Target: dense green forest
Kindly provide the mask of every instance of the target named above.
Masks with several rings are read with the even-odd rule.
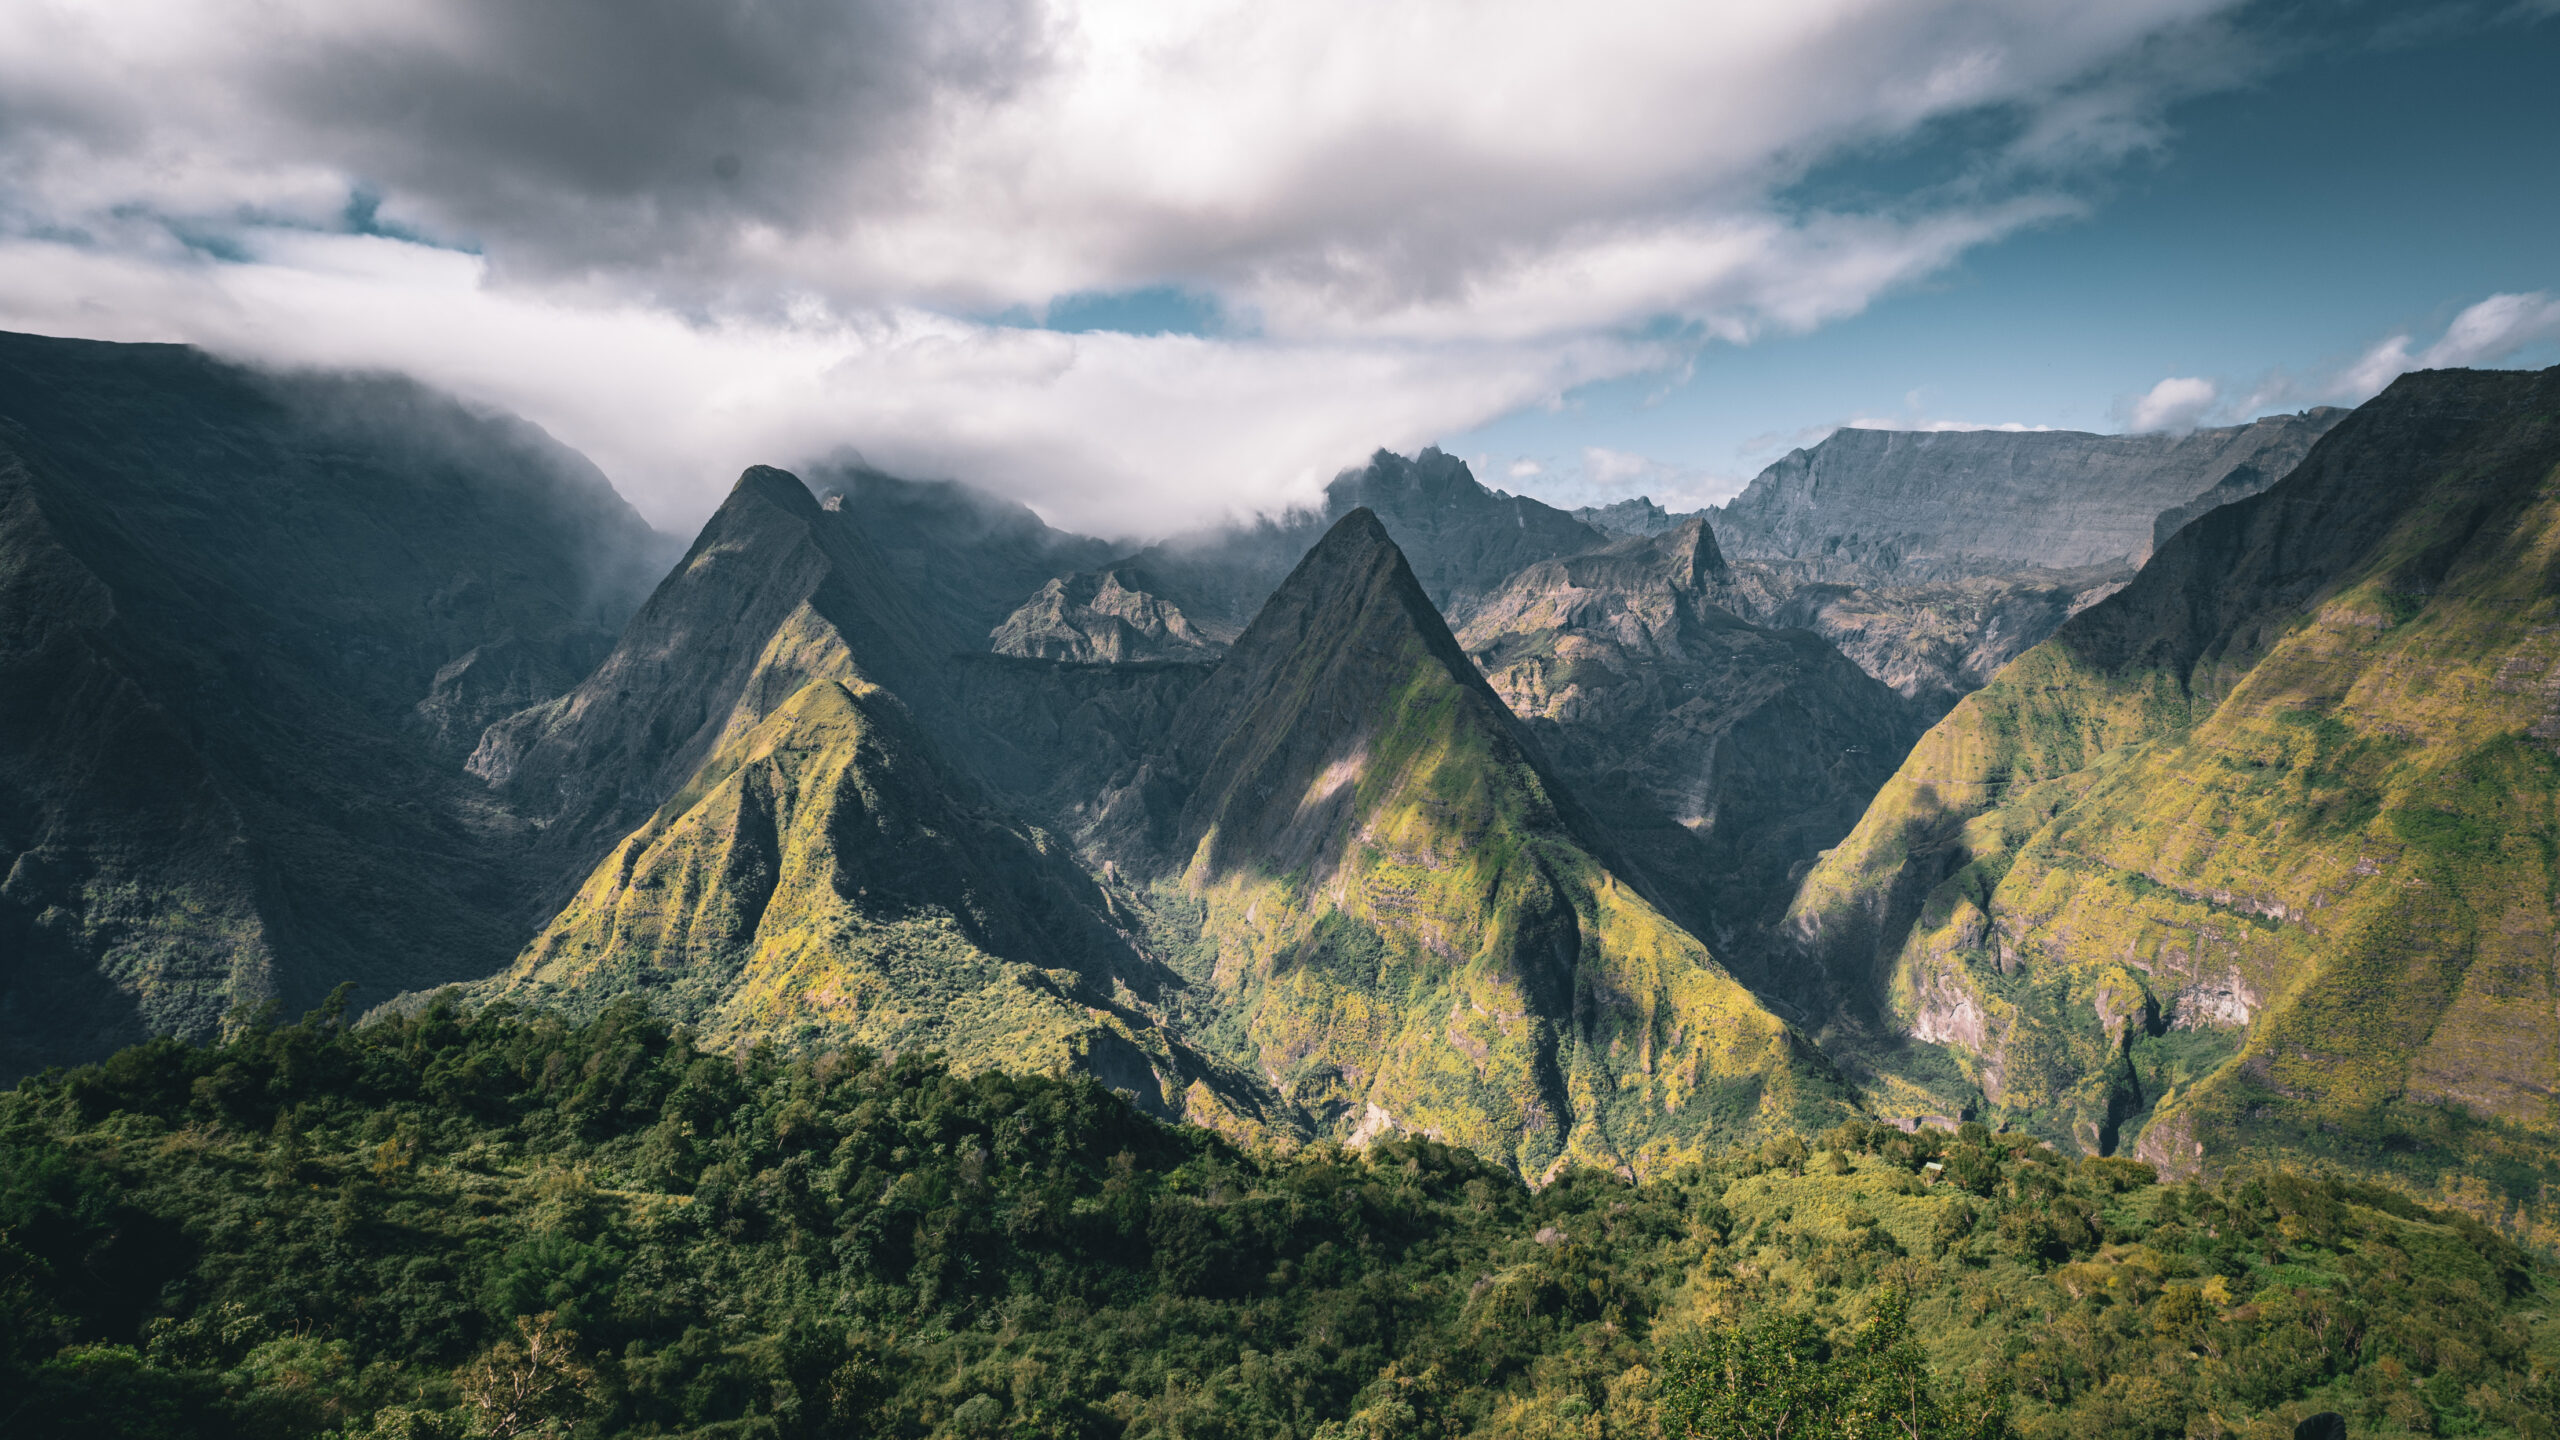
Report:
[[[1350,1437],[1430,1436],[2263,1437],[2334,1409],[2360,1434],[2560,1436],[2560,1333],[2546,1316],[2555,1273],[2479,1224],[2371,1186],[2288,1172],[2234,1172],[2207,1186],[2166,1185],[2131,1161],[2066,1158],[2021,1137],[1845,1125],[1817,1137],[1779,1139],[1644,1186],[1584,1170],[1536,1192],[1467,1153],[1418,1139],[1273,1155],[1150,1121],[1089,1080],[955,1073],[926,1056],[710,1054],[627,1003],[580,1027],[543,1014],[438,1004],[415,1016],[352,1028],[330,1011],[205,1047],[161,1040],[0,1095],[0,1434],[25,1435],[456,1437],[479,1435]]]

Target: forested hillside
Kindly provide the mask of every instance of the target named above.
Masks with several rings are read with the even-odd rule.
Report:
[[[2280,1436],[2314,1410],[2342,1411],[2360,1434],[2560,1435],[2547,1271],[2466,1217],[2426,1211],[2383,1189],[2281,1171],[2232,1171],[2213,1186],[2162,1185],[2139,1163],[2066,1158],[2018,1137],[1842,1125],[1809,1144],[1787,1136],[1641,1186],[1581,1169],[1534,1193],[1480,1159],[1424,1140],[1260,1153],[1149,1120],[1088,1079],[951,1074],[930,1056],[710,1054],[625,1003],[587,1023],[447,1003],[354,1030],[327,1013],[204,1048],[162,1039],[0,1098],[0,1430],[13,1435],[459,1437],[469,1435],[1352,1437],[1495,1435]]]

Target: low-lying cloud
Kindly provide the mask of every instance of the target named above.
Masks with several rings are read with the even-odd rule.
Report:
[[[196,343],[267,361],[392,366],[522,411],[597,458],[654,518],[687,523],[741,465],[855,446],[876,462],[964,473],[1086,526],[1162,527],[1311,496],[1326,475],[1378,445],[1432,440],[1594,379],[1678,366],[1699,344],[1803,330],[1845,317],[1993,239],[2079,212],[2076,181],[2159,140],[2163,104],[2237,73],[2220,0],[1810,0],[1790,5],[1216,2],[1172,7],[1141,0],[798,0],[711,6],[668,0],[136,0],[110,7],[41,0],[0,11],[0,325]],[[1807,207],[1790,188],[1829,159],[1884,152],[1956,119],[1980,137],[1955,175],[1846,209]],[[1059,335],[1019,328],[1062,297],[1157,289],[1200,296],[1209,335]]]

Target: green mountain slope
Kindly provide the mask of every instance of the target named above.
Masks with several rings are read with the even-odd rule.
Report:
[[[348,979],[373,996],[489,971],[518,945],[535,888],[513,822],[452,770],[490,717],[562,691],[600,657],[667,548],[590,465],[523,422],[476,413],[403,380],[257,374],[184,348],[0,336],[0,877],[0,1075],[93,1057],[151,1032],[208,1036],[232,1007],[274,999],[302,1008]]]
[[[934,629],[880,554],[786,471],[750,467],[591,675],[556,699],[491,725],[468,760],[468,770],[545,828],[547,844],[578,859],[578,873],[681,787],[719,748],[750,730],[818,670],[841,663],[833,644],[859,649],[871,674],[913,693],[936,689],[940,667]],[[813,607],[839,635],[808,656],[767,647],[804,607]]]
[[[948,707],[958,703],[906,596],[861,538],[784,471],[750,470],[598,674],[561,702],[493,731],[479,762],[518,792],[533,781],[566,800],[558,825],[588,835],[632,803],[632,777],[688,772],[601,860],[512,968],[473,993],[587,1015],[631,994],[723,1045],[774,1040],[809,1049],[859,1044],[892,1051],[943,1050],[961,1069],[1078,1070],[1102,1078],[1154,1113],[1228,1128],[1287,1131],[1252,1083],[1167,1036],[1153,1013],[1179,979],[1148,962],[1121,932],[1109,897],[1042,833],[1001,814],[953,752],[969,735],[929,730],[883,675]]]
[[[1926,736],[1850,837],[1807,878],[1790,919],[1801,945],[1851,991],[1884,997],[1865,1034],[1887,1104],[1940,1110],[1965,1100],[2096,1151],[2127,1144],[2177,1170],[2264,1150],[2307,1152],[2416,1186],[2525,1227],[2545,1223],[2560,1062],[2554,914],[2560,846],[2560,371],[2410,375],[2334,429],[2288,479],[2181,529],[2134,582],[2009,667]],[[1925,1063],[1939,1046],[1960,1062],[1961,1078]],[[1889,1030],[1927,1042],[1894,1054]]]
[[[1199,1038],[1257,1069],[1323,1126],[1358,1140],[1399,1129],[1458,1143],[1534,1177],[1570,1160],[1648,1170],[1768,1123],[1810,1123],[1841,1104],[1819,1058],[1594,851],[1590,830],[1452,636],[1375,516],[1355,509],[1308,554],[1175,719],[1160,828],[1160,909],[1177,920],[1191,976],[1215,998]]]

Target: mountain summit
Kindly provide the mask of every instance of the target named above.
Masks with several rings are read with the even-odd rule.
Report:
[[[1165,863],[1194,920],[1186,937],[1201,982],[1217,997],[1226,1051],[1259,1071],[1317,1122],[1360,1139],[1394,1130],[1436,1135],[1540,1176],[1568,1160],[1649,1169],[1758,1128],[1832,1113],[1841,1098],[1808,1048],[1602,858],[1602,845],[1453,636],[1374,513],[1357,508],[1335,524],[1283,584],[1177,718],[1170,752],[1181,798]]]
[[[635,618],[615,652],[580,689],[491,732],[474,764],[493,784],[553,800],[568,846],[581,844],[644,801],[648,806],[514,965],[478,992],[588,1015],[632,992],[726,1042],[766,1038],[944,1052],[962,1067],[1078,1068],[1105,1080],[1154,1113],[1230,1128],[1260,1124],[1264,1106],[1251,1085],[1165,1034],[1148,1007],[1172,980],[1129,945],[1101,888],[1041,833],[1001,813],[964,762],[972,732],[947,722],[959,711],[930,628],[861,533],[786,471],[749,469],[678,569]]]

